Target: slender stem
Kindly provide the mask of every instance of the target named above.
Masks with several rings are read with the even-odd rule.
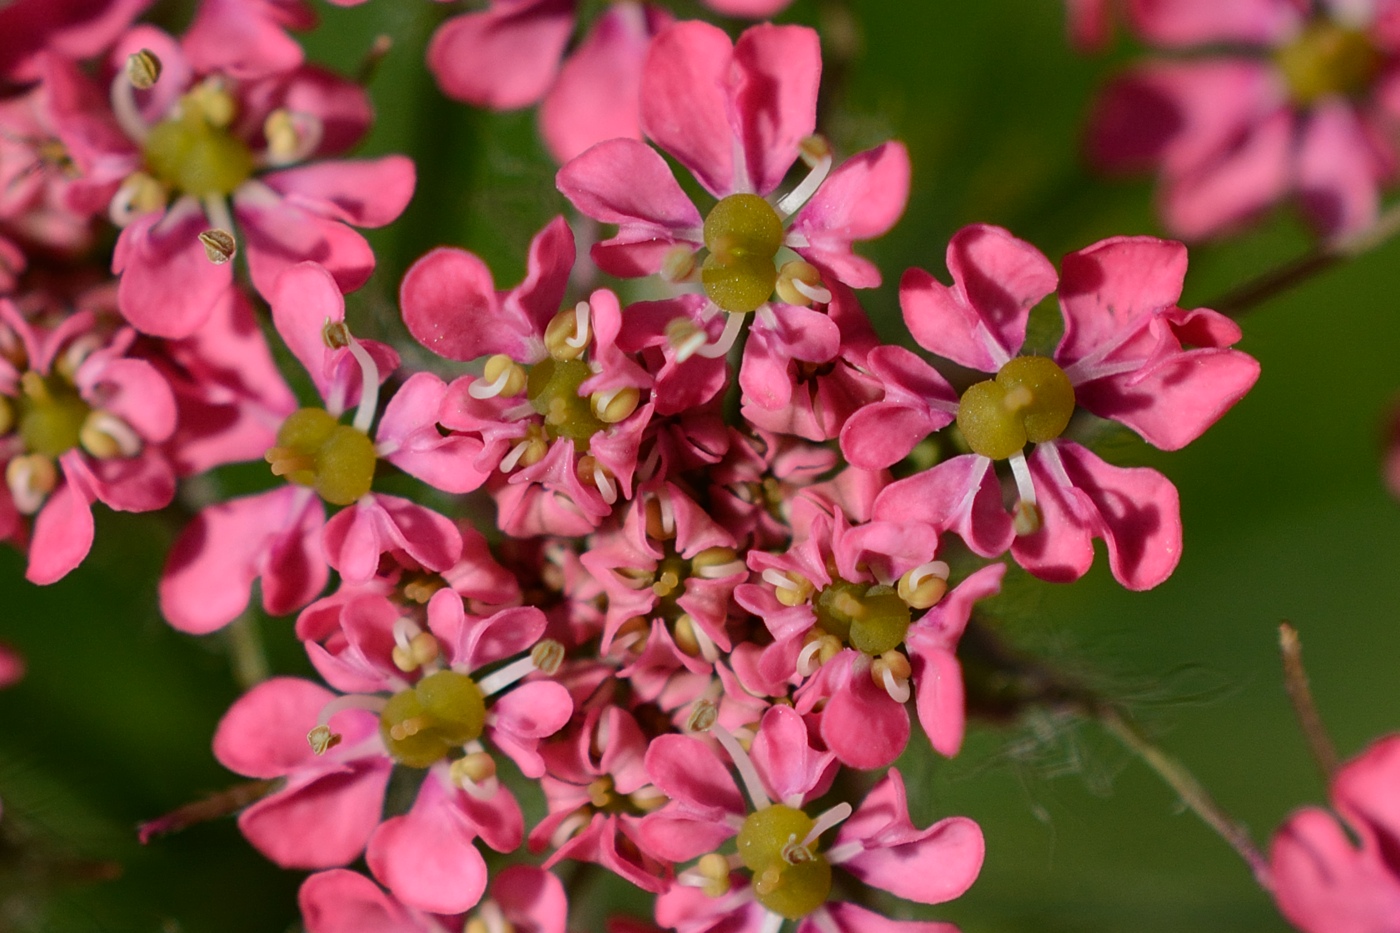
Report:
[[[1382,245],[1400,232],[1400,202],[1384,211],[1371,226],[1350,236],[1317,246],[1308,253],[1287,262],[1232,290],[1206,306],[1232,318],[1240,317],[1261,303],[1311,278],[1344,261],[1364,254]]]
[[[362,58],[355,71],[355,83],[364,88],[369,85],[377,73],[380,65],[393,47],[393,38],[387,35],[381,34],[375,37],[370,46]]]
[[[159,818],[141,824],[138,828],[138,836],[143,845],[153,838],[180,831],[191,826],[226,816],[240,810],[270,793],[283,783],[280,779],[250,781],[234,785],[204,798],[181,806]]]
[[[1285,686],[1300,726],[1307,740],[1314,759],[1325,781],[1330,782],[1339,765],[1338,755],[1316,707],[1301,656],[1301,643],[1297,630],[1286,621],[1280,624],[1280,647],[1282,656]]]
[[[247,690],[269,678],[271,672],[254,612],[250,609],[233,621],[228,630],[228,642],[231,664],[235,680],[242,689]]]
[[[1093,715],[1106,730],[1140,758],[1174,790],[1188,807],[1233,848],[1249,866],[1259,884],[1267,889],[1271,886],[1268,862],[1255,845],[1247,830],[1220,807],[1188,769],[1146,738],[1138,728],[1127,721],[1112,706],[1102,705],[1093,710]]]

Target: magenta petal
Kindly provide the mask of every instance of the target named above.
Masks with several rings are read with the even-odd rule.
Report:
[[[117,300],[123,316],[139,331],[160,337],[175,338],[187,337],[201,326],[232,285],[232,264],[217,266],[210,262],[197,236],[211,227],[198,203],[191,198],[181,198],[165,214],[153,213],[139,217],[121,232],[113,255],[112,272],[121,276]]]
[[[937,646],[924,646],[917,634],[912,632],[907,640],[913,668],[913,680],[916,686],[916,704],[919,721],[933,748],[941,754],[952,758],[960,750],[965,728],[965,697],[960,665],[956,657],[950,650]]]
[[[829,903],[823,908],[829,915],[839,933],[960,933],[954,924],[930,921],[916,921],[891,919],[853,903],[837,902]],[[804,925],[799,928],[799,933],[814,933],[814,924],[804,921]]]
[[[738,79],[734,85],[733,96],[747,168],[748,189],[765,196],[777,188],[798,156],[800,142],[814,132],[821,71],[820,39],[816,31],[807,27],[760,24],[743,31],[733,49],[733,60]]]
[[[285,28],[307,29],[315,25],[315,18],[308,9],[295,0],[204,0],[181,42],[191,62],[200,73],[223,72],[239,80],[291,71],[301,65],[304,56],[300,43],[286,33]]]
[[[415,170],[413,161],[401,155],[390,155],[377,159],[322,161],[278,171],[259,177],[263,183],[283,196],[287,204],[299,207],[321,217],[361,227],[379,227],[398,219],[412,197],[415,185]]]
[[[1165,179],[1161,197],[1163,222],[1174,235],[1187,239],[1197,239],[1227,231],[1247,221],[1282,198],[1292,185],[1295,118],[1287,109],[1280,109],[1252,127],[1238,146],[1200,166]]]
[[[474,842],[477,835],[455,806],[454,798],[462,792],[443,787],[443,780],[434,772],[430,771],[409,814],[385,820],[370,838],[366,859],[376,878],[386,885],[397,898],[410,906],[433,913],[452,914],[464,912],[480,902],[487,883],[487,867]]]
[[[1059,297],[1066,328],[1055,354],[1055,360],[1065,367],[1121,341],[1124,332],[1147,316],[1174,308],[1179,299],[1187,268],[1187,250],[1181,243],[1144,236],[1108,238],[1064,257]]]
[[[1056,288],[1057,276],[1053,265],[1031,244],[1021,241],[1002,228],[976,224],[958,231],[948,245],[946,262],[955,284],[946,287],[922,269],[908,269],[901,280],[900,301],[906,323],[916,341],[924,348],[963,365],[986,372],[995,372],[1023,344],[1030,309]]]
[[[799,248],[802,254],[816,259],[823,268],[830,269],[839,280],[854,288],[877,287],[882,281],[876,265],[850,252],[852,241],[873,239],[886,233],[901,216],[907,204],[910,179],[910,166],[907,148],[900,142],[889,142],[852,157],[835,170],[793,220],[789,230],[803,235],[809,246]]]
[[[286,787],[246,808],[238,819],[239,827],[249,842],[274,863],[286,868],[327,868],[351,862],[361,853],[379,821],[392,761],[383,755],[351,762],[335,770],[305,772],[290,779]]]
[[[423,933],[426,927],[365,876],[341,868],[318,873],[308,877],[299,890],[298,903],[307,933]]]
[[[431,373],[419,372],[410,377],[399,389],[386,407],[376,433],[376,441],[381,450],[393,448],[384,458],[407,473],[440,490],[451,493],[465,493],[477,488],[490,476],[473,465],[483,449],[479,439],[457,435],[442,436],[437,427],[438,410],[447,388],[441,379]]]
[[[311,377],[323,399],[331,395],[332,375],[327,364],[331,351],[325,343],[324,329],[326,321],[344,321],[344,299],[331,273],[321,265],[307,261],[291,267],[281,275],[271,299],[273,323],[284,342]]]
[[[1379,183],[1386,173],[1375,154],[1352,104],[1339,98],[1321,102],[1311,110],[1302,126],[1302,138],[1298,154],[1298,188],[1303,208],[1316,228],[1327,237],[1334,237],[1359,232],[1375,221],[1379,210]]]
[[[653,782],[663,793],[689,810],[717,821],[726,815],[746,812],[746,806],[729,771],[706,745],[695,738],[679,735],[662,735],[653,740],[647,750],[645,768]]]
[[[228,624],[246,608],[254,578],[263,577],[263,603],[269,614],[282,615],[303,607],[324,587],[328,575],[319,540],[325,510],[313,493],[297,487],[284,487],[269,492],[213,505],[202,511],[174,543],[160,582],[161,612],[173,627],[191,634],[205,634]]]
[[[521,2],[494,2],[488,10],[454,17],[443,23],[431,37],[426,60],[444,94],[455,99],[498,110],[521,108],[537,101],[551,85],[574,24],[575,0],[525,0]]]
[[[958,897],[972,885],[980,871],[986,849],[981,830],[973,820],[962,817],[949,817],[921,830],[911,824],[902,775],[892,768],[884,780],[874,787],[838,834],[836,848],[859,842],[865,849],[841,862],[842,867],[866,883],[918,903],[937,904]]]
[[[595,144],[613,138],[642,139],[639,106],[642,66],[653,36],[671,17],[657,8],[630,1],[611,4],[594,23],[581,45],[569,57],[540,106],[541,131],[551,155],[562,165]]]
[[[1172,47],[1189,47],[1202,45],[1238,43],[1273,46],[1287,40],[1302,23],[1303,15],[1300,5],[1284,0],[1152,0],[1130,0],[1128,7],[1131,22],[1142,38],[1154,45]]]
[[[94,523],[91,509],[92,497],[82,493],[70,479],[62,483],[49,497],[35,519],[32,538],[29,545],[29,560],[25,577],[32,583],[46,585],[57,581],[79,565],[90,551],[94,535]],[[64,474],[69,472],[65,464]]]
[[[1011,546],[1014,535],[1011,518],[1002,505],[1001,489],[990,460],[974,455],[962,455],[943,462],[927,470],[891,484],[875,499],[872,517],[890,521],[919,521],[933,525],[940,530],[952,530],[960,536],[974,552],[985,557],[999,556]]]
[[[105,362],[98,371],[89,374],[86,367],[79,367],[78,382],[84,393],[92,392],[90,403],[118,416],[145,440],[158,443],[168,440],[176,425],[176,405],[169,383],[154,366],[144,360],[129,358],[119,358]]]
[[[493,878],[491,888],[492,896],[514,927],[538,933],[565,933],[568,908],[567,900],[563,886],[559,879],[550,872],[531,865],[515,865],[501,871]]]
[[[820,726],[822,738],[844,765],[867,770],[888,766],[903,752],[910,734],[909,716],[904,706],[893,699],[880,687],[876,686],[870,674],[868,658],[862,655],[858,663],[845,662],[850,665],[845,682],[835,689],[821,715]]]
[[[456,248],[440,247],[418,259],[405,275],[400,288],[400,303],[405,323],[413,337],[431,351],[449,359],[467,361],[501,352],[517,360],[527,360],[530,335],[525,322],[501,314],[492,276],[486,264],[474,254]]]
[[[384,495],[369,494],[331,518],[325,525],[323,542],[328,563],[340,572],[347,582],[362,583],[372,579],[378,567],[380,555],[398,549],[406,552],[425,568],[440,572],[452,566],[461,556],[461,537],[453,522],[433,510],[401,498]]]
[[[1370,933],[1392,929],[1391,923],[1400,913],[1400,884],[1380,859],[1356,848],[1333,815],[1315,807],[1295,812],[1274,836],[1270,856],[1274,896],[1284,917],[1305,933]]]
[[[308,261],[324,266],[342,292],[349,292],[363,285],[375,268],[374,254],[363,237],[344,223],[324,217],[280,199],[271,203],[259,198],[243,198],[240,193],[234,198],[234,213],[245,237],[249,272],[259,293],[268,299],[274,294],[280,277],[296,264]]]
[[[678,160],[717,198],[746,188],[736,185],[735,138],[737,129],[731,119],[730,85],[734,51],[729,38],[719,27],[697,21],[683,21],[664,30],[653,40],[642,75],[641,124],[645,134]]]
[[[819,752],[812,748],[806,723],[796,711],[789,707],[774,706],[765,713],[751,747],[751,756],[768,789],[779,802],[795,799],[802,800],[821,783],[834,763],[834,755],[828,752]]]
[[[1390,736],[1374,742],[1362,755],[1348,763],[1337,772],[1333,782],[1332,797],[1338,810],[1365,836],[1400,841],[1400,801],[1393,792],[1400,777],[1400,736]],[[1400,886],[1400,866],[1391,865],[1396,872],[1396,882]]]
[[[285,775],[298,768],[316,762],[316,757],[305,736],[316,725],[322,709],[336,697],[334,693],[310,681],[289,677],[277,677],[257,684],[234,703],[219,722],[213,738],[213,754],[225,768],[249,777],[269,779]],[[360,710],[356,715],[364,718],[373,715]]]

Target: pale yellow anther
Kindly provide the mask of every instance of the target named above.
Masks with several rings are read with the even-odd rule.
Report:
[[[426,604],[436,592],[447,585],[440,577],[420,577],[409,580],[402,585],[402,591],[405,598],[412,602],[422,605]]]
[[[587,786],[586,791],[593,807],[602,809],[613,803],[614,799],[613,791],[614,787],[612,779],[605,775],[594,780]]]
[[[220,79],[211,77],[194,86],[182,99],[182,105],[186,107],[194,107],[210,126],[221,128],[229,126],[236,115],[237,107],[236,101]]]
[[[409,645],[411,656],[419,667],[433,662],[440,656],[440,645],[438,641],[430,632],[420,632],[411,639]]]
[[[844,646],[840,639],[817,628],[809,629],[804,639],[804,648],[816,642],[819,646],[812,657],[816,667],[827,663],[837,656],[842,650]]]
[[[1002,406],[1007,412],[1015,413],[1023,410],[1030,406],[1035,400],[1034,395],[1030,389],[1023,385],[1017,385],[1006,391],[1002,401]]]
[[[583,355],[587,349],[592,336],[587,318],[583,317],[581,328],[579,312],[575,309],[567,309],[555,315],[546,328],[544,335],[544,341],[546,349],[552,358],[559,361],[566,361],[576,359]]]
[[[912,675],[912,668],[908,659],[902,652],[893,649],[883,654],[872,663],[872,673],[887,671],[898,680],[906,680]],[[881,674],[876,674],[875,679],[877,683],[884,683]]]
[[[709,340],[705,331],[688,318],[678,317],[667,323],[664,329],[664,333],[669,345],[673,348],[679,361],[685,361]]]
[[[591,454],[585,454],[578,459],[576,466],[576,474],[579,480],[591,486],[598,488],[609,483],[615,483],[615,478],[610,469]]]
[[[625,386],[617,389],[593,393],[590,397],[590,405],[595,417],[606,424],[616,424],[626,419],[637,409],[641,396],[637,387]]]
[[[557,640],[546,638],[537,643],[531,650],[531,660],[536,669],[548,675],[556,674],[565,659],[566,653],[564,645]]]
[[[322,333],[323,344],[329,349],[343,349],[350,345],[352,338],[348,327],[343,320],[335,320],[328,318],[323,322]]]
[[[730,891],[730,871],[727,858],[717,853],[710,853],[701,857],[696,867],[697,873],[704,878],[705,882],[701,889],[709,896],[713,898],[722,896]]]
[[[1040,512],[1035,503],[1020,500],[1016,503],[1013,513],[1013,530],[1016,535],[1024,537],[1033,534],[1039,530],[1042,522]]]
[[[498,380],[502,380],[500,389],[494,394],[507,398],[515,396],[525,390],[528,378],[525,369],[505,354],[497,354],[488,358],[483,369],[483,381],[488,385],[494,386]]]
[[[492,933],[485,921],[478,917],[474,916],[467,921],[464,928],[463,933]]]
[[[676,535],[676,528],[673,516],[668,519],[668,510],[664,509],[659,497],[654,496],[647,499],[645,505],[645,524],[647,536],[654,540],[661,541],[673,539]]]
[[[698,576],[707,576],[706,571],[716,568],[727,568],[738,560],[737,552],[732,548],[717,546],[702,550],[691,559],[692,571]]]
[[[774,893],[781,883],[781,872],[777,867],[771,866],[755,874],[753,880],[753,889],[759,895],[764,896]]]
[[[696,624],[690,614],[682,614],[673,625],[674,640],[678,649],[690,657],[698,657],[701,653],[701,645],[696,633]]]
[[[417,669],[418,663],[414,658],[411,650],[402,646],[395,646],[391,652],[391,658],[395,666],[401,671],[408,673]]]
[[[695,701],[687,719],[686,726],[686,731],[693,732],[704,732],[709,730],[718,719],[718,706],[713,701],[705,699]]]
[[[697,267],[696,258],[696,251],[686,245],[677,245],[667,252],[663,258],[660,271],[661,278],[666,281],[672,283],[678,283],[690,280],[694,275]]]
[[[302,155],[304,143],[292,114],[284,108],[278,108],[268,115],[264,122],[263,128],[269,155],[274,162],[281,163],[295,160]]]
[[[795,607],[806,603],[815,591],[815,587],[813,583],[802,575],[786,571],[776,572],[792,584],[775,586],[775,596],[780,603],[789,607]]]
[[[124,226],[137,216],[164,209],[167,201],[167,192],[165,186],[153,176],[143,171],[138,171],[130,174],[124,179],[111,203],[110,217],[118,226]]]
[[[483,784],[496,776],[497,770],[494,759],[487,752],[473,752],[451,763],[449,774],[452,781],[459,787],[465,786],[469,783],[479,785]]]
[[[232,233],[226,230],[218,228],[214,228],[200,233],[197,238],[204,247],[206,256],[210,262],[216,265],[222,265],[230,261],[236,253],[237,243]]]
[[[526,437],[516,443],[524,443],[526,446],[516,462],[517,467],[527,467],[535,464],[542,460],[548,454],[549,442],[541,426],[534,424],[530,424]]]
[[[780,300],[788,305],[809,306],[814,303],[812,297],[795,286],[794,281],[801,282],[811,290],[823,288],[819,270],[810,263],[800,260],[793,260],[780,267],[775,290]]]
[[[819,134],[814,134],[803,139],[799,145],[799,154],[805,164],[809,167],[814,167],[823,160],[832,156],[832,150],[829,141],[823,136]]]
[[[131,427],[118,417],[102,410],[92,410],[85,418],[79,432],[79,442],[88,453],[97,459],[109,459],[135,456],[141,449],[141,439]]]
[[[6,468],[6,480],[15,508],[22,514],[34,514],[42,504],[45,498],[57,486],[58,472],[52,460],[43,454],[28,454],[12,458]]]
[[[916,568],[902,575],[896,587],[899,597],[913,609],[928,609],[940,602],[948,590],[947,578],[923,568]]]
[[[309,744],[315,755],[320,756],[337,745],[342,741],[342,736],[334,732],[326,725],[319,725],[308,732],[307,739]]]
[[[128,56],[126,64],[126,75],[133,87],[143,90],[149,89],[155,85],[161,75],[162,64],[159,58],[148,49],[144,48]]]
[[[629,802],[633,807],[644,812],[649,812],[665,805],[669,799],[666,795],[649,785],[648,787],[635,791],[627,797]]]

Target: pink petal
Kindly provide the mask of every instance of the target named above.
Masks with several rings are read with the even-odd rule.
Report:
[[[29,545],[29,559],[25,577],[34,584],[45,585],[58,581],[79,565],[90,551],[94,535],[94,526],[91,508],[92,495],[81,492],[70,478],[51,493],[35,519],[32,538]],[[64,474],[70,472],[64,464]]]
[[[568,905],[563,886],[559,879],[548,871],[529,865],[515,865],[501,871],[493,878],[491,886],[492,897],[515,928],[537,933],[565,933]]]
[[[1378,933],[1392,929],[1395,917],[1400,916],[1400,885],[1393,870],[1370,853],[1356,849],[1334,816],[1319,809],[1309,808],[1295,812],[1274,836],[1270,856],[1274,895],[1283,916],[1305,933]]]
[[[298,903],[307,933],[422,933],[428,928],[363,875],[343,869],[336,869],[315,874],[307,878],[299,890]]]
[[[120,358],[107,361],[93,372],[88,372],[86,366],[80,367],[77,377],[79,385],[89,403],[119,417],[146,441],[159,443],[169,439],[176,425],[176,407],[169,383],[150,363],[140,359]]]
[[[273,862],[284,868],[316,869],[344,865],[359,856],[378,823],[393,762],[383,755],[352,762],[334,771],[306,772],[294,778],[281,790],[251,805],[239,816],[238,826],[250,843]]]
[[[939,373],[912,352],[898,346],[878,346],[868,354],[866,366],[883,385],[884,400],[857,408],[840,431],[842,452],[852,464],[866,470],[879,470],[892,466],[904,457],[924,438],[953,421],[957,407],[957,396]]]
[[[954,924],[929,921],[916,921],[891,919],[853,903],[843,902],[829,903],[823,908],[829,915],[839,933],[960,933]],[[804,925],[799,928],[799,933],[815,933],[810,922],[804,920]]]
[[[315,726],[324,707],[337,697],[334,693],[310,681],[291,677],[278,677],[259,683],[239,698],[220,720],[213,738],[213,754],[225,768],[249,777],[268,779],[284,776],[299,768],[316,762],[317,758],[305,736]],[[363,710],[346,712],[345,717],[356,720],[361,738],[374,731],[375,716]]]
[[[1149,43],[1169,47],[1187,47],[1219,43],[1238,43],[1273,46],[1286,40],[1302,24],[1303,14],[1299,5],[1285,0],[1232,0],[1228,3],[1217,0],[1129,0],[1128,13],[1135,30]]]
[[[1296,128],[1293,114],[1281,109],[1250,128],[1237,146],[1195,169],[1164,180],[1161,199],[1163,222],[1174,235],[1187,239],[1197,239],[1224,232],[1241,225],[1284,197],[1292,182],[1292,157]]]
[[[821,715],[820,728],[822,738],[844,765],[868,770],[888,766],[903,752],[910,734],[909,717],[903,705],[895,701],[880,687],[876,686],[870,674],[868,657],[861,656],[861,661],[851,665],[845,684],[836,687]],[[845,654],[855,654],[848,649]]]
[[[916,693],[916,705],[919,721],[933,748],[945,757],[954,757],[960,749],[965,729],[965,697],[960,665],[955,655],[941,647],[921,643],[930,639],[912,631],[907,639]]]
[[[801,141],[814,133],[821,68],[820,38],[815,30],[805,27],[761,24],[745,30],[734,45],[733,60],[737,78],[733,91],[750,190],[765,196],[775,190],[797,158]]]
[[[831,270],[839,280],[854,288],[876,287],[882,282],[879,270],[874,264],[851,252],[852,241],[874,239],[889,231],[903,213],[908,201],[910,166],[907,148],[900,142],[889,142],[848,159],[821,185],[814,196],[797,214],[789,228],[806,239],[808,246],[798,248],[803,255],[816,260],[823,268]]]
[[[538,340],[563,304],[576,256],[576,247],[572,230],[564,216],[556,216],[532,238],[528,252],[526,278],[503,297],[502,305],[507,312],[530,322],[530,331]],[[500,327],[501,321],[493,326]]]
[[[753,762],[778,803],[794,799],[805,800],[811,792],[831,776],[836,757],[829,752],[820,752],[812,748],[806,723],[793,708],[774,706],[764,714],[750,752]]]
[[[538,101],[553,81],[559,62],[574,25],[575,0],[526,0],[512,3],[497,2],[484,12],[466,14],[449,19],[436,30],[427,49],[427,62],[444,94],[457,100],[498,110],[518,109]]]
[[[906,323],[916,341],[924,348],[963,365],[986,372],[995,372],[1023,344],[1030,309],[1056,288],[1057,277],[1053,265],[1033,246],[1016,238],[1002,228],[976,224],[959,230],[948,244],[946,261],[955,284],[946,287],[920,268],[908,269],[901,280],[900,301]]]
[[[286,202],[321,217],[360,227],[381,227],[400,217],[413,195],[415,186],[415,170],[413,161],[401,155],[390,155],[378,159],[323,161],[282,170],[259,177],[263,183],[283,196]]]
[[[85,59],[100,53],[144,10],[151,5],[152,0],[118,0],[96,3],[91,0],[16,0],[0,10],[0,75],[18,83],[39,78],[40,58],[45,51],[52,51],[73,59]]]
[[[478,488],[491,474],[475,469],[474,464],[482,449],[481,440],[457,435],[442,436],[437,429],[437,414],[447,388],[443,381],[431,373],[421,372],[413,375],[401,386],[384,410],[376,435],[377,446],[394,448],[384,458],[409,474],[436,488],[449,493],[465,493]]]
[[[941,530],[953,530],[976,553],[987,558],[1003,554],[1011,545],[1014,535],[1010,516],[1003,507],[1001,489],[989,459],[972,455],[962,455],[943,462],[927,470],[891,484],[877,497],[873,509],[873,517],[890,521],[916,521],[928,523]]]
[[[199,328],[232,286],[233,264],[216,265],[210,262],[197,236],[212,226],[195,200],[184,197],[163,214],[155,212],[137,218],[121,232],[113,254],[112,272],[122,276],[117,295],[122,314],[136,329],[157,337],[184,338]]]
[[[315,25],[315,16],[297,0],[204,0],[181,41],[191,61],[201,73],[223,72],[237,79],[253,78],[291,70],[301,65],[303,58],[302,46],[285,32],[286,28],[309,29]]]
[[[728,769],[705,744],[692,737],[679,735],[663,735],[654,739],[647,750],[645,767],[654,784],[666,795],[692,812],[716,821],[723,819],[725,814],[746,813],[746,806]]]
[[[381,494],[368,494],[351,507],[341,510],[326,523],[323,538],[327,562],[350,583],[368,582],[377,571],[380,555],[402,549],[425,568],[441,572],[456,563],[461,554],[461,537],[452,521],[432,510],[405,499]]]
[[[525,327],[526,323],[501,314],[490,270],[482,260],[468,251],[441,246],[418,259],[405,275],[400,288],[400,303],[405,324],[414,338],[434,353],[449,359],[468,361],[500,352],[522,361],[529,359],[530,334]]]
[[[672,20],[668,13],[632,1],[611,4],[595,22],[581,44],[565,62],[556,81],[543,100],[539,115],[542,134],[552,156],[562,165],[597,143],[614,138],[642,139],[639,106],[642,66],[653,35]]]
[[[1302,126],[1302,137],[1298,155],[1298,188],[1304,211],[1317,229],[1326,237],[1343,236],[1363,230],[1375,221],[1379,211],[1379,185],[1386,172],[1376,156],[1351,102],[1333,98],[1321,101],[1311,110]]]
[[[429,773],[409,814],[385,820],[370,838],[366,859],[376,878],[387,886],[397,898],[409,906],[434,913],[451,914],[464,912],[480,902],[487,883],[487,870],[484,860],[474,844],[475,832],[454,805],[454,798],[462,792],[446,788],[437,773]]]
[[[303,262],[289,268],[279,277],[276,288],[271,297],[273,323],[280,337],[309,374],[323,399],[331,396],[332,381],[328,360],[332,351],[325,342],[324,329],[326,321],[343,321],[345,312],[344,299],[331,273],[315,262]]]
[[[1059,298],[1066,329],[1054,356],[1059,365],[1067,367],[1081,359],[1120,343],[1124,333],[1148,316],[1174,308],[1179,299],[1187,268],[1187,250],[1181,243],[1150,237],[1111,237],[1068,255],[1063,259]]]
[[[1393,735],[1376,741],[1362,754],[1339,770],[1333,780],[1332,797],[1339,811],[1365,835],[1383,840],[1381,848],[1400,840],[1400,802],[1394,793],[1400,774],[1400,736]],[[1396,884],[1400,888],[1400,865],[1391,864]]]
[[[653,41],[642,72],[641,123],[644,133],[685,166],[710,193],[718,197],[749,187],[736,184],[735,137],[738,129],[731,120],[730,82],[734,51],[728,36],[716,26],[696,21],[683,21],[663,30]]]
[[[244,235],[249,272],[259,293],[268,299],[274,294],[280,277],[295,265],[309,261],[323,266],[332,276],[338,288],[345,293],[363,285],[373,271],[375,263],[374,254],[362,236],[345,224],[307,211],[286,200],[266,201],[260,198],[242,197],[240,192],[234,199],[234,214]]]

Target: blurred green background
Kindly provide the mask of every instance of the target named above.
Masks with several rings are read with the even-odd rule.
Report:
[[[1102,563],[1079,584],[1052,588],[1015,575],[997,608],[1013,639],[1054,662],[1092,673],[1264,843],[1291,808],[1326,797],[1290,714],[1277,664],[1276,625],[1286,617],[1299,627],[1319,706],[1344,756],[1400,723],[1395,674],[1400,653],[1400,509],[1379,483],[1381,420],[1400,382],[1400,328],[1395,324],[1400,244],[1392,243],[1260,307],[1246,318],[1243,347],[1264,364],[1258,388],[1200,441],[1171,456],[1118,442],[1108,458],[1157,466],[1179,485],[1187,543],[1177,574],[1150,594],[1124,593]],[[296,929],[296,874],[275,870],[245,845],[229,818],[139,847],[134,825],[233,782],[208,751],[213,726],[238,692],[223,638],[194,639],[171,632],[158,617],[154,584],[179,517],[102,514],[92,558],[62,583],[42,590],[23,583],[20,557],[0,553],[4,592],[0,636],[27,655],[29,678],[0,696],[0,931],[278,931]],[[895,285],[906,266],[920,265],[942,276],[946,239],[968,221],[1001,223],[1054,257],[1115,233],[1156,233],[1149,183],[1097,181],[1080,166],[1077,138],[1095,86],[1137,52],[1122,39],[1109,55],[1085,59],[1067,49],[1059,0],[982,0],[978,3],[798,0],[782,20],[821,25],[828,46],[826,131],[844,155],[894,136],[908,143],[915,167],[909,212],[890,235],[864,250],[882,264],[888,282],[865,299],[885,338],[901,339]],[[916,914],[955,921],[968,933],[1117,931],[1214,933],[1287,930],[1241,863],[1159,780],[1094,727],[1042,714],[1008,726],[975,726],[956,761],[937,759],[917,736],[903,762],[917,823],[957,812],[979,820],[989,852],[980,881],[961,900]],[[421,62],[427,36],[451,9],[419,0],[376,0],[350,11],[318,4],[324,24],[305,39],[310,57],[348,74],[380,33],[396,43],[371,86],[380,120],[363,153],[406,152],[419,161],[419,192],[402,221],[373,235],[381,269],[349,302],[356,327],[395,333],[394,292],[404,269],[427,248],[448,242],[480,251],[505,286],[520,280],[529,235],[563,208],[529,114],[485,115],[441,98]],[[1184,305],[1199,305],[1307,248],[1304,233],[1286,210],[1243,238],[1194,250]],[[305,672],[288,620],[259,620],[274,671]],[[610,885],[585,888],[578,930],[617,901],[638,902]],[[157,8],[178,26],[178,3]]]

